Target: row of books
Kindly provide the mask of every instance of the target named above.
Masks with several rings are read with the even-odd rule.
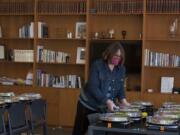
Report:
[[[34,9],[34,4],[31,2],[12,2],[8,1],[10,2],[1,2],[0,5],[0,13],[14,13],[12,14],[17,13],[33,13]]]
[[[30,24],[26,24],[19,28],[19,37],[22,38],[33,38],[34,36],[34,22],[30,22]]]
[[[141,0],[118,0],[120,1],[114,0],[110,1],[106,0],[96,0],[93,4],[93,9],[90,11],[93,13],[142,13],[143,9],[143,1]]]
[[[147,3],[147,12],[152,13],[156,12],[159,13],[180,13],[180,0],[148,0]]]
[[[106,0],[96,0],[93,4],[93,9],[92,11],[100,13],[142,13],[143,9],[143,0],[114,0],[110,1]],[[39,2],[38,5],[38,12],[41,13],[85,13],[86,11],[86,1],[84,0],[79,0],[77,1],[71,1],[51,2]],[[147,11],[151,13],[156,12],[174,12],[180,12],[180,1],[178,0],[147,0]],[[8,1],[10,2],[1,2],[0,7],[0,13],[13,13],[11,14],[18,13],[34,13],[34,3],[32,2],[12,2]]]
[[[159,52],[151,51],[149,49],[145,49],[145,55],[144,59],[145,57],[144,65],[147,66],[165,67],[180,67],[180,56],[175,55],[167,53],[163,53]]]
[[[13,52],[14,61],[17,62],[33,62],[34,60],[34,50],[22,50],[14,49]]]
[[[70,53],[58,51],[54,51],[49,49],[44,49],[44,46],[39,45],[38,47],[37,45],[37,62],[53,63],[69,63],[70,61],[70,55],[71,57]]]
[[[86,11],[86,0],[80,0],[76,1],[69,1],[53,2],[40,2],[38,5],[38,12],[41,13],[85,13]]]
[[[34,36],[34,22],[30,22],[30,24],[26,24],[19,28],[19,37],[22,38],[33,38]],[[38,38],[47,38],[48,36],[48,27],[46,23],[44,22],[40,22],[39,20],[38,25]]]
[[[19,38],[33,38],[34,36],[34,22],[30,22],[29,24],[26,24],[19,28]],[[38,25],[38,38],[48,38],[48,27],[46,23],[44,22],[40,22],[39,20]],[[0,37],[2,37],[2,31],[0,31]]]
[[[77,75],[62,75],[58,76],[58,75],[49,74],[40,69],[38,69],[37,72],[37,76],[36,80],[37,82],[37,86],[46,87],[64,88],[80,88],[82,87],[81,82],[81,77]]]

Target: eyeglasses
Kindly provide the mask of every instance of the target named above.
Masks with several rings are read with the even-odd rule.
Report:
[[[121,55],[113,55],[113,57],[119,58],[123,58],[122,57]]]

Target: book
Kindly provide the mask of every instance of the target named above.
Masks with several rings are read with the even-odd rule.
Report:
[[[46,23],[44,22],[38,22],[38,38],[48,38],[48,27]]]
[[[37,48],[37,62],[42,62],[43,60],[42,61],[43,51],[44,47],[40,45],[38,45]]]
[[[5,50],[3,45],[0,45],[0,59],[5,59]]]
[[[29,28],[29,37],[32,38],[34,37],[34,22],[31,22]]]
[[[173,88],[174,86],[174,77],[161,77],[161,93],[172,93]]]

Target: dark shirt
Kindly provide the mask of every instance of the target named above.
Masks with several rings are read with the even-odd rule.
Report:
[[[109,98],[110,99],[114,101],[117,97],[120,100],[124,98],[125,98],[124,86],[125,70],[124,66],[116,66],[113,70],[113,71],[110,70],[107,63],[105,61],[101,60],[96,60],[91,67],[89,76],[88,81],[85,86],[80,95],[80,102],[86,107],[87,107],[92,110],[96,110],[102,106],[106,106],[106,102]]]

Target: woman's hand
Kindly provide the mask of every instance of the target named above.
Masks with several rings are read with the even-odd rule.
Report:
[[[121,100],[121,105],[126,106],[130,106],[131,105],[125,98]]]
[[[114,112],[115,109],[118,108],[114,103],[112,100],[108,99],[106,103],[107,107],[109,111]]]

